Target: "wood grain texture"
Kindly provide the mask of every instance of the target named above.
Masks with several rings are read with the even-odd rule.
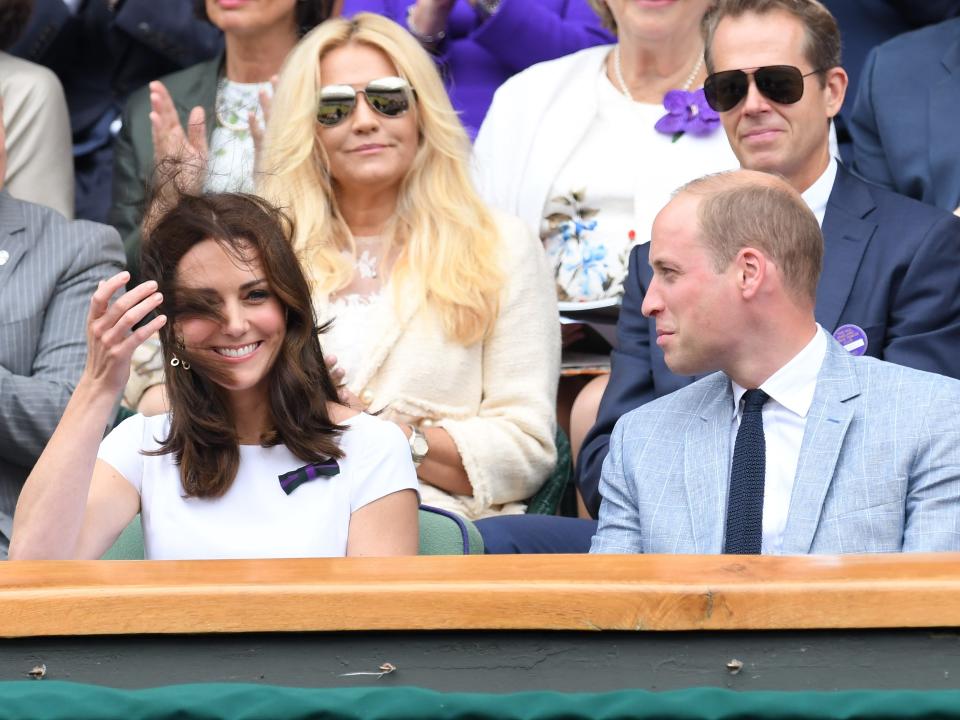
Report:
[[[0,637],[167,633],[381,630],[735,630],[928,627],[960,626],[960,554],[772,557],[698,556],[485,556],[291,560],[26,562],[0,563]]]

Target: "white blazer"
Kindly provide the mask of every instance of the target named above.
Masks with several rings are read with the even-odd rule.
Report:
[[[545,204],[556,178],[586,135],[598,113],[598,80],[611,45],[590,48],[555,60],[535,65],[514,76],[498,89],[474,145],[474,171],[479,191],[487,202],[500,210],[521,217],[534,232],[539,234]],[[651,218],[679,185],[706,174],[740,167],[721,129],[706,137],[681,138],[682,146],[657,147],[657,137],[651,137],[651,156],[661,157],[637,168],[638,178],[634,191],[634,212],[638,219]],[[641,177],[644,173],[654,173],[663,178],[662,194],[656,181],[651,184],[649,176]],[[637,226],[641,241],[646,241],[648,228]],[[677,148],[676,163],[661,158],[673,155],[673,147]],[[615,163],[619,158],[599,158],[598,162]],[[652,127],[636,130],[657,134]],[[651,187],[657,188],[656,197],[649,196]]]

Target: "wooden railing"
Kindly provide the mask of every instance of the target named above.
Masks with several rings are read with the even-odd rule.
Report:
[[[0,562],[0,637],[161,633],[383,630],[741,630],[960,626],[960,554],[776,557],[696,556],[500,556],[230,561]]]

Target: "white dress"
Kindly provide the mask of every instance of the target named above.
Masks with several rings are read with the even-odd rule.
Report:
[[[292,475],[281,484],[282,477],[309,465],[282,446],[240,445],[240,470],[224,496],[214,499],[184,498],[179,471],[172,454],[149,456],[139,451],[156,449],[169,432],[169,415],[146,417],[138,414],[124,421],[103,440],[97,456],[117,470],[140,494],[146,559],[211,559],[345,556],[351,512],[398,490],[418,488],[408,443],[400,429],[392,423],[361,413],[345,421],[339,444],[344,453],[332,475],[307,470],[304,475],[313,477],[291,488]]]

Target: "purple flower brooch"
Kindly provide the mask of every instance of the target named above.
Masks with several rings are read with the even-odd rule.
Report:
[[[669,90],[664,97],[663,104],[668,113],[660,118],[655,125],[655,129],[660,133],[673,135],[672,141],[675,142],[686,133],[698,136],[705,136],[714,132],[720,125],[719,115],[706,102],[704,91],[700,88],[694,91],[678,90]]]

